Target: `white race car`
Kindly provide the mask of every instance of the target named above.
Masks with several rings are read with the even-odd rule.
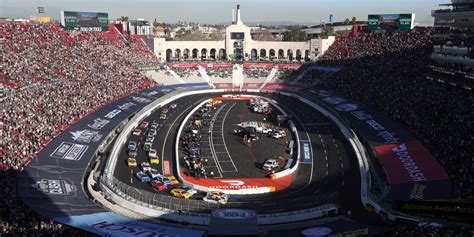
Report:
[[[143,171],[149,171],[151,170],[151,166],[150,166],[149,162],[142,162],[141,165]]]
[[[211,191],[213,192],[208,192],[204,198],[203,199],[204,201],[214,203],[226,204],[228,200],[228,195],[224,193],[215,191]]]

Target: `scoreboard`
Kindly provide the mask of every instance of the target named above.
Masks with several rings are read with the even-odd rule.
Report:
[[[108,31],[108,24],[109,22],[108,17],[108,13],[86,12],[62,11],[61,12],[61,24],[66,30],[89,31]]]
[[[406,14],[378,14],[368,15],[368,29],[371,30],[411,30],[414,26],[414,22],[415,14],[411,13]]]

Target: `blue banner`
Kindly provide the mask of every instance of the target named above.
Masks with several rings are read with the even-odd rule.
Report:
[[[311,164],[313,161],[313,154],[312,147],[310,141],[306,140],[300,140],[300,163],[306,163]]]
[[[109,212],[102,212],[93,214],[74,216],[54,218],[54,220],[75,227],[103,236],[118,236],[122,237],[133,236],[150,236],[185,237],[202,237],[205,231],[193,230],[171,227],[132,219]]]

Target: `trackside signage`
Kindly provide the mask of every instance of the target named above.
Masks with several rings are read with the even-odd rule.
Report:
[[[329,107],[348,123],[353,131],[367,144],[375,151],[377,158],[384,169],[391,187],[385,198],[389,200],[427,200],[434,199],[449,198],[452,190],[452,186],[449,178],[445,170],[421,143],[409,132],[397,123],[373,111],[368,107],[342,97],[336,95],[331,92],[324,90],[310,90],[307,94],[308,98],[316,98],[320,101],[327,107]]]
[[[219,209],[217,210],[213,210],[212,213],[213,216],[218,218],[225,219],[230,219],[235,220],[252,218],[256,216],[256,214],[254,211],[239,209]]]
[[[204,231],[189,230],[182,228],[177,228],[135,220],[126,217],[120,216],[110,212],[104,212],[87,215],[55,218],[55,220],[102,236],[106,235],[111,236],[115,236],[126,237],[130,236],[139,237],[198,237],[203,236]]]
[[[446,172],[430,153],[417,141],[404,142],[404,143],[384,145],[375,147],[376,152],[379,160],[383,166],[387,174],[391,184],[417,183],[421,182],[441,180],[448,180],[449,178]]]
[[[17,187],[18,192],[24,202],[41,215],[50,218],[89,214],[105,211],[87,197],[82,188],[83,176],[86,169],[98,147],[108,134],[120,123],[151,102],[169,92],[174,91],[176,87],[161,86],[144,90],[139,93],[122,98],[103,106],[92,112],[64,130],[61,134],[52,140],[31,162],[20,175]]]
[[[300,140],[300,148],[301,146],[300,153],[300,163],[304,163],[311,164],[313,159],[313,155],[311,143],[307,140]]]
[[[318,97],[322,102],[336,111],[345,119],[350,122],[351,126],[370,144],[375,146],[385,144],[394,144],[408,140],[414,140],[415,138],[409,133],[396,123],[377,113],[376,113],[367,107],[358,103],[353,102],[324,90],[319,90],[315,91],[310,91],[312,95]]]

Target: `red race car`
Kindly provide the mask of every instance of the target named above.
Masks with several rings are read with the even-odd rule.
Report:
[[[155,180],[151,181],[151,183],[152,187],[159,191],[164,190],[166,190],[168,188],[167,185],[166,185],[162,182],[158,180]]]

